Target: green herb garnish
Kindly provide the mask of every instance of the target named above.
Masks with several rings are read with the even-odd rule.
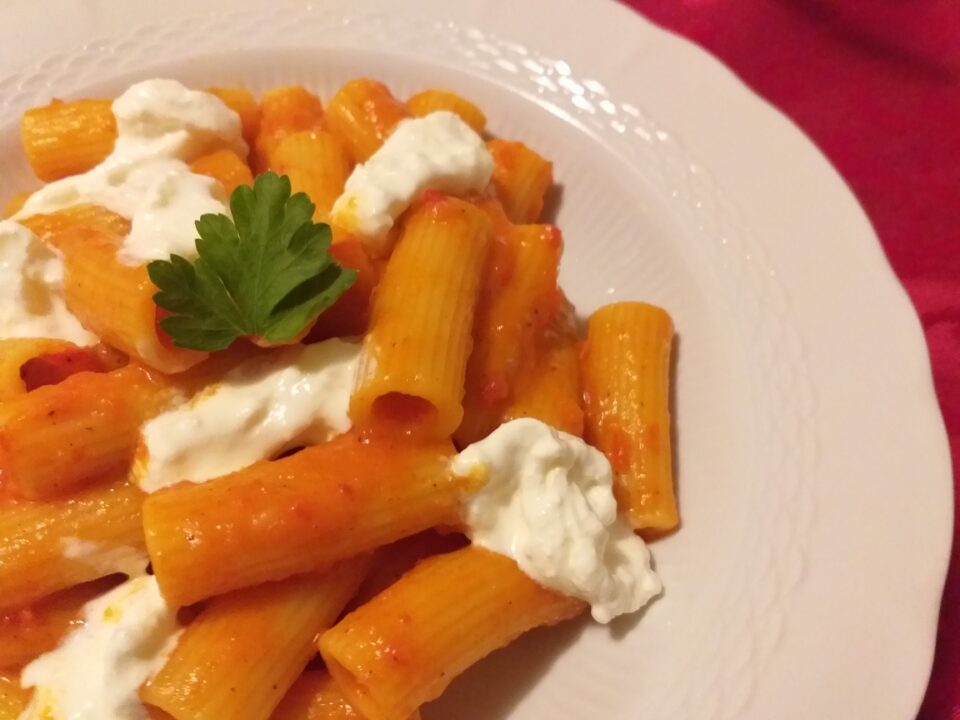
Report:
[[[329,225],[313,222],[314,205],[305,193],[292,194],[289,178],[269,172],[258,176],[252,187],[240,186],[232,194],[230,203],[233,219],[221,214],[205,214],[196,222],[198,258],[193,263],[178,255],[148,263],[148,275],[159,290],[153,297],[156,304],[172,313],[159,323],[177,347],[207,351],[226,349],[237,338],[248,336],[271,344],[292,341],[323,311],[332,305],[355,281],[356,271],[339,266],[327,252],[332,238]]]

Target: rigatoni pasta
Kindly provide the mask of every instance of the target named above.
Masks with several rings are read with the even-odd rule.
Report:
[[[341,689],[326,671],[307,671],[301,676],[287,694],[272,716],[270,720],[364,720],[362,715],[350,705]],[[420,720],[420,713],[415,713],[408,720]]]
[[[43,387],[0,404],[0,473],[17,494],[27,499],[45,499],[63,495],[102,481],[111,473],[126,471],[131,465],[140,425],[168,402],[173,391],[168,382],[135,364],[109,373],[82,373],[69,377],[62,383]]]
[[[60,351],[77,347],[72,343],[64,340],[31,338],[8,338],[0,340],[0,403],[13,397],[25,393],[26,389],[21,373],[21,368],[26,361],[46,353]]]
[[[239,185],[253,185],[253,176],[251,170],[244,160],[232,150],[228,148],[223,148],[202,156],[193,161],[190,165],[191,172],[209,176],[219,181],[223,187],[226,194],[230,195]]]
[[[366,557],[346,561],[323,575],[305,575],[236,592],[213,599],[185,631],[162,669],[140,693],[144,701],[163,710],[176,720],[216,720],[242,717],[248,720],[268,720],[278,703],[315,653],[314,638],[333,623],[362,580],[368,566]]]
[[[535,627],[555,624],[583,612],[584,603],[544,589],[524,574],[511,559],[479,548],[471,547],[423,561],[390,588],[348,615],[320,638],[319,647],[330,672],[350,702],[369,720],[403,720],[425,703],[439,696],[455,677],[482,658]]]
[[[251,161],[254,170],[259,172],[269,167],[271,152],[284,137],[296,132],[321,130],[324,126],[324,110],[320,98],[301,86],[285,86],[269,90],[261,99],[257,134],[253,146]]]
[[[487,435],[501,420],[505,405],[518,389],[515,379],[521,363],[533,354],[536,341],[558,310],[560,297],[557,276],[562,244],[559,230],[553,226],[526,225],[508,227],[499,253],[493,252],[484,275],[473,335],[474,345],[469,361],[466,375],[463,419],[456,433],[456,441],[464,446]]]
[[[490,225],[486,215],[474,205],[444,195],[429,199],[411,213],[386,268],[373,305],[370,331],[365,338],[362,360],[350,410],[354,423],[361,426],[382,422],[416,428],[421,432],[438,437],[449,436],[461,422],[464,375],[472,344],[473,319],[489,241]]]
[[[673,334],[672,320],[662,308],[642,303],[621,302],[606,306],[595,312],[588,321],[588,334],[582,356],[587,438],[607,455],[615,474],[615,492],[619,503],[636,529],[663,532],[674,529],[679,522],[672,471],[669,405],[670,356]]]
[[[315,216],[318,220],[327,216],[337,198],[341,194],[353,165],[349,159],[340,141],[331,133],[320,130],[308,130],[289,134],[279,140],[269,155],[270,168],[289,177],[293,191],[307,193],[315,205]]]
[[[0,509],[0,602],[7,607],[21,606],[68,587],[119,572],[127,572],[137,568],[142,571],[146,563],[141,515],[142,493],[124,480],[115,480],[76,494],[48,501],[23,502]]]
[[[164,596],[174,605],[184,605],[221,593],[301,573],[318,571],[339,561],[437,525],[457,523],[458,501],[469,480],[450,475],[445,466],[452,449],[444,442],[412,442],[387,434],[362,435],[353,431],[325,444],[308,448],[287,458],[258,464],[228,476],[196,485],[181,485],[150,495],[144,504],[144,525],[151,561]]]
[[[453,92],[439,89],[428,89],[417,93],[409,98],[406,104],[413,116],[418,117],[424,117],[433,112],[444,110],[455,113],[477,133],[483,133],[486,125],[486,118],[482,110],[468,100]]]
[[[152,299],[157,290],[150,280],[145,265],[126,265],[117,259],[118,239],[87,227],[77,227],[62,233],[55,242],[64,255],[65,277],[65,295],[68,308],[88,329],[106,342],[151,367],[166,373],[182,372],[207,358],[205,353],[175,347],[163,333],[158,324],[158,310]]]
[[[410,116],[410,112],[404,104],[397,100],[383,83],[366,78],[359,78],[348,82],[341,87],[330,101],[327,111],[327,123],[330,131],[342,141],[354,162],[363,163],[379,148],[398,122]]]
[[[487,146],[493,157],[495,164],[492,184],[496,194],[511,221],[520,224],[537,222],[542,214],[546,193],[553,184],[552,164],[523,143],[495,139],[489,142]]]
[[[24,113],[21,122],[21,139],[26,157],[38,178],[48,182],[87,171],[105,159],[113,149],[117,134],[116,123],[109,100],[88,99],[65,102],[56,100],[45,106],[31,109]]]

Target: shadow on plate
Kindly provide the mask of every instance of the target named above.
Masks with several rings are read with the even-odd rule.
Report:
[[[455,680],[441,698],[424,707],[422,713],[423,720],[505,720],[528,692],[549,670],[556,658],[580,636],[589,621],[589,614],[578,619],[553,627],[534,630],[504,649],[496,652]]]

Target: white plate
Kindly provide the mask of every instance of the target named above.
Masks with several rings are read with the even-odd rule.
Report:
[[[385,79],[402,95],[434,84],[458,89],[485,108],[495,133],[522,139],[554,159],[563,190],[558,219],[568,242],[561,279],[582,312],[615,299],[642,298],[668,307],[679,331],[676,404],[682,531],[653,548],[667,591],[641,618],[605,627],[582,624],[534,633],[462,678],[425,718],[719,720],[724,718],[905,720],[914,716],[929,670],[952,523],[950,462],[919,325],[859,206],[841,180],[805,137],[704,53],[612,3],[489,0],[389,2],[329,2],[282,10],[275,4],[220,0],[215,11],[192,17],[190,3],[15,2],[0,41],[8,77],[0,81],[1,195],[8,195],[29,182],[13,126],[21,110],[51,97],[116,92],[132,79],[166,73],[198,86],[242,81],[259,89],[282,83],[305,83],[328,96],[340,81],[362,73]]]

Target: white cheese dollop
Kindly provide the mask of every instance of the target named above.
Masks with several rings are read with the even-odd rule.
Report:
[[[31,702],[20,716],[21,720],[145,720],[149,715],[137,696],[139,687],[159,670],[176,644],[180,631],[175,612],[165,604],[154,576],[143,576],[128,581],[86,604],[83,609],[83,625],[68,634],[57,648],[39,657],[24,668],[21,675],[21,685],[36,688]]]
[[[238,470],[297,446],[320,443],[350,429],[348,408],[360,355],[360,345],[335,339],[316,344],[292,348],[244,363],[226,375],[221,383],[201,393],[188,404],[162,414],[146,423],[141,431],[141,448],[134,472],[140,487],[149,493],[182,481],[200,482]]]
[[[130,546],[122,545],[111,547],[97,541],[83,539],[71,536],[61,537],[61,545],[62,553],[65,558],[78,560],[93,568],[103,575],[122,573],[130,577],[134,577],[144,574],[149,563],[149,559],[144,551]]]
[[[113,152],[103,162],[86,173],[52,182],[31,195],[15,218],[57,211],[71,206],[87,203],[101,205],[132,220],[131,231],[122,244],[118,256],[123,262],[134,265],[167,257],[174,252],[191,259],[196,256],[194,223],[203,213],[228,213],[221,187],[214,179],[191,172],[187,163],[213,147],[227,145],[245,157],[248,148],[242,139],[240,117],[216,97],[208,93],[189,89],[173,79],[152,79],[133,85],[113,102],[112,108],[117,122],[118,135]]]
[[[334,224],[361,236],[370,251],[377,256],[387,252],[387,234],[396,219],[424,190],[433,189],[453,194],[480,192],[486,188],[492,175],[494,162],[481,137],[453,112],[438,111],[421,118],[402,120],[381,147],[364,163],[356,167],[346,182],[344,191],[334,204],[331,219]]]
[[[68,340],[81,345],[96,343],[96,337],[84,329],[78,320],[67,309],[63,293],[63,263],[57,251],[38,240],[28,228],[10,220],[0,221],[0,338],[52,338]]]
[[[661,582],[650,566],[650,554],[644,542],[618,514],[612,490],[612,470],[604,455],[577,437],[556,430],[535,419],[517,419],[501,426],[486,438],[467,447],[453,459],[452,468],[458,476],[479,475],[486,480],[484,487],[466,498],[464,512],[468,534],[474,544],[513,558],[522,570],[540,584],[590,603],[594,619],[604,624],[617,615],[636,611],[662,590]]]

